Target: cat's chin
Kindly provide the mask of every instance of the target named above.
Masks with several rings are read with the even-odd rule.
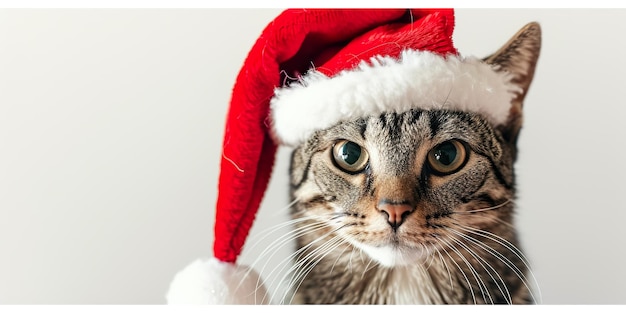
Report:
[[[428,251],[422,248],[406,247],[400,247],[392,244],[383,246],[376,247],[358,242],[353,242],[352,244],[366,253],[371,258],[379,263],[382,267],[394,267],[411,265],[424,262],[427,258],[429,254]]]

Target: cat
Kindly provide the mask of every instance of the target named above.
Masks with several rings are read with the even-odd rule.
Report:
[[[514,165],[517,157],[517,142],[522,124],[522,106],[534,75],[541,44],[541,28],[534,22],[526,25],[495,53],[481,60],[497,71],[507,71],[521,91],[513,101],[508,120],[504,125],[494,126],[479,114],[455,110],[415,109],[400,113],[388,113],[339,123],[329,128],[317,131],[292,151],[290,169],[291,214],[295,228],[292,233],[297,245],[288,283],[293,294],[282,299],[281,303],[332,304],[476,304],[487,303],[532,304],[540,300],[529,264],[520,247],[514,220],[516,190]]]

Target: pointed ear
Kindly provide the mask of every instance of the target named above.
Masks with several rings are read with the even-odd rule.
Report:
[[[523,110],[523,102],[533,79],[541,47],[541,29],[539,23],[533,22],[525,26],[516,34],[501,48],[495,53],[483,59],[487,63],[492,65],[496,71],[504,71],[509,73],[513,76],[511,82],[521,88],[512,102],[507,124],[501,128],[503,134],[510,143],[515,144],[522,125]]]

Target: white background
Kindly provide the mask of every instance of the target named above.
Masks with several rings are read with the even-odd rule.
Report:
[[[211,256],[214,212],[224,119],[233,82],[247,53],[261,31],[280,9],[1,9],[0,14],[0,304],[160,304],[174,274],[196,258]],[[483,56],[494,51],[527,22],[540,21],[544,32],[543,50],[534,82],[527,98],[518,165],[518,221],[522,242],[533,265],[545,304],[626,304],[625,200],[625,91],[626,9],[458,9],[454,40],[461,54]],[[251,265],[272,237],[260,242],[260,232],[286,219],[288,150],[281,148],[272,181],[240,262]],[[276,256],[278,261],[289,252],[287,247]]]

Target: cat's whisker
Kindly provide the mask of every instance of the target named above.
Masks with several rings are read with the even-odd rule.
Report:
[[[417,266],[421,273],[421,279],[428,283],[428,288],[419,288],[424,290],[422,291],[423,299],[429,299],[430,304],[443,303],[443,297],[436,283],[434,283],[433,278],[423,266],[424,265],[420,264]],[[430,292],[430,294],[426,294],[426,290]]]
[[[441,244],[442,242],[446,244],[450,249],[454,251],[454,250],[446,241],[439,237],[435,237],[436,243],[442,248],[439,250],[445,252],[448,257],[448,259],[452,261],[458,269],[459,271],[462,275],[470,291],[472,298],[474,304],[477,304],[476,297],[471,283],[470,282],[468,277],[464,270],[462,269],[456,261],[449,253],[446,248],[444,248]]]
[[[294,265],[295,273],[291,280],[290,287],[295,291],[297,291],[302,283],[303,283],[304,279],[319,262],[339,246],[345,242],[345,240],[338,236],[335,236],[322,244],[317,248],[312,251]],[[293,297],[290,301],[293,301]]]
[[[351,249],[350,257],[349,257],[347,265],[350,272],[352,274],[354,270],[353,261],[353,257],[357,249]]]
[[[506,284],[503,279],[493,267],[479,254],[473,250],[462,241],[457,238],[452,238],[452,240],[465,249],[481,266],[484,270],[491,278],[494,283],[507,302],[508,304],[512,304],[512,298]],[[455,231],[454,229],[449,229],[457,234],[467,241],[466,235]],[[496,273],[497,279],[490,273]],[[499,283],[500,281],[504,287],[504,291]],[[488,267],[486,269],[485,265]],[[493,298],[492,301],[493,304]]]
[[[364,263],[365,261],[363,255],[363,250],[361,249],[359,249],[359,254],[361,261],[362,262]]]
[[[487,303],[487,296],[491,301],[493,304],[493,300],[485,283],[478,272],[475,268],[457,247],[457,246],[450,243],[444,240],[444,244],[445,243],[459,256],[466,265],[472,274],[480,290],[483,297],[484,302]],[[446,236],[451,240],[454,241],[454,239],[451,235]]]
[[[484,299],[484,294],[480,285],[478,282],[475,272],[473,271],[473,267],[471,267],[459,251],[452,245],[447,241],[440,237],[438,237],[438,241],[444,243],[448,248],[443,250],[448,255],[449,259],[453,261],[461,273],[463,274],[465,281],[470,289],[472,296],[474,304],[477,304],[476,296],[473,290],[473,286],[468,277],[465,271],[460,266],[453,257],[449,254],[447,250],[450,250],[456,254],[465,264],[477,283],[479,289]]]
[[[511,252],[523,263],[526,268],[531,269],[527,258],[522,251],[513,244],[507,240],[491,232],[465,225],[459,224],[454,224],[469,233],[477,235],[490,240],[504,247]],[[539,286],[531,270],[530,274],[533,275],[533,279],[538,288]]]
[[[307,260],[319,254],[319,251],[325,249],[325,246],[334,241],[339,241],[339,244],[343,243],[345,239],[341,239],[339,236],[335,236],[325,242],[323,242],[326,238],[334,234],[338,230],[343,227],[339,227],[334,229],[306,245],[297,250],[291,255],[291,259],[297,259],[297,256],[302,255],[306,252],[318,242],[322,241],[323,243],[318,247],[310,251],[305,257],[298,260],[287,273],[286,276],[290,273],[295,273],[291,280],[293,281],[297,281],[298,273],[302,267],[303,263],[307,262]],[[318,222],[320,227],[321,228],[329,226],[322,222]]]
[[[421,264],[426,265],[427,262],[428,264],[425,269],[427,271],[429,270],[432,265],[434,261],[434,258],[432,254],[428,248],[424,243],[420,243],[426,252],[426,260]]]
[[[345,252],[350,246],[349,245],[345,245],[344,249],[339,253],[335,260],[335,261],[332,266],[330,270],[330,273],[332,273],[334,269],[338,262]]]
[[[501,208],[510,203],[514,201],[510,199],[508,199],[503,202],[494,206],[478,209],[466,211],[454,211],[450,213],[457,214],[469,214],[494,210]]]
[[[255,260],[250,266],[248,273],[254,268],[256,267],[258,262],[262,260],[267,260],[266,256],[273,250],[276,251],[269,256],[273,256],[276,252],[280,248],[286,243],[290,242],[294,239],[304,234],[305,234],[302,229],[296,229],[288,232],[284,234],[277,239],[273,241],[274,244],[268,246],[257,256]],[[250,247],[251,251],[259,244],[264,242],[268,236],[277,231],[281,231],[285,228],[293,226],[293,225],[306,220],[310,220],[313,218],[298,218],[300,219],[295,219],[278,224],[272,227],[261,232],[257,238],[256,236]],[[321,225],[321,222],[313,222],[316,223]],[[316,224],[310,224],[314,226]]]
[[[523,264],[532,278],[534,287],[537,288],[539,300],[535,296],[535,292],[529,287],[530,280],[514,263],[507,258],[484,243],[476,239],[472,238],[474,242],[479,243],[483,246],[496,253],[501,257],[507,260],[506,264],[513,270],[529,291],[534,302],[541,303],[542,299],[541,290],[533,271],[529,264],[526,256],[521,251],[521,250],[507,240],[499,236],[487,231],[459,224],[454,224],[469,233],[488,239],[504,247],[514,254]]]
[[[507,266],[511,270],[515,273],[518,278],[525,284],[526,278],[521,270],[511,261],[496,250],[481,242],[465,234],[459,232],[455,232],[465,241],[485,251]],[[506,294],[509,304],[512,304],[512,296],[509,291],[505,282],[498,272],[491,266],[489,266],[498,277],[501,282],[506,290]],[[505,295],[504,293],[501,294]]]
[[[362,249],[353,249],[353,252],[350,257],[350,263],[352,263],[353,258],[355,259],[357,258],[353,256],[356,254],[359,259],[363,260],[363,255],[362,257],[363,251]]]
[[[251,240],[249,248],[252,252],[259,244],[266,242],[267,237],[271,235],[276,232],[281,231],[285,228],[290,227],[296,224],[305,220],[309,219],[311,218],[305,218],[299,219],[295,218],[275,225],[260,232],[258,236],[254,237],[254,240]],[[294,205],[296,203],[295,201],[290,203],[287,207],[288,208]],[[261,259],[260,257],[256,257],[257,260]],[[264,251],[260,256],[264,256]],[[288,236],[289,235],[284,235],[280,237]],[[250,266],[254,268],[254,264]]]
[[[285,228],[293,226],[303,222],[311,221],[315,224],[322,224],[326,222],[322,221],[326,216],[318,216],[314,217],[310,216],[303,216],[299,217],[294,217],[291,219],[273,226],[260,232],[256,238],[255,236],[255,240],[250,249],[253,249],[257,245],[265,242],[267,237],[273,233],[281,230]],[[328,214],[333,216],[336,214]]]
[[[315,232],[328,226],[327,224],[322,222],[315,222],[315,224],[311,224],[298,228],[299,233],[293,237],[294,240],[299,237]],[[284,264],[281,269],[281,270],[285,268],[289,262],[295,260],[312,246],[313,246],[315,242],[312,242],[311,244],[304,246],[290,254],[289,257],[284,260],[281,264]],[[291,270],[287,271],[283,277],[283,281],[289,274],[293,272],[293,268],[299,264],[297,263],[291,265]],[[326,237],[331,236],[331,233],[328,233],[317,239],[322,242]]]
[[[291,232],[281,236],[278,241],[276,241],[271,245],[265,248],[248,268],[245,274],[247,277],[255,268],[259,267],[258,263],[262,260],[265,260],[265,264],[259,269],[259,273],[263,273],[270,259],[265,256],[273,257],[278,251],[281,248],[288,243],[291,242],[291,238],[294,237]],[[257,280],[257,288],[260,288],[262,285],[261,277],[260,274]],[[241,283],[237,285],[235,291],[241,287]],[[278,230],[283,227],[279,227],[275,230]],[[270,275],[275,271],[273,270]],[[290,224],[289,222],[284,224]],[[285,238],[286,239],[280,239]]]
[[[288,210],[292,209],[294,205],[301,201],[301,199],[296,197],[290,202],[286,205],[274,211],[275,212],[271,215],[275,217],[289,212]]]
[[[515,273],[515,274],[529,291],[535,302],[537,300],[534,297],[533,292],[528,284],[529,280],[521,269],[520,269],[509,259],[496,250],[482,242],[472,237],[457,231],[455,231],[465,239],[470,242],[484,250],[499,260]],[[531,269],[526,265],[525,265],[529,272],[532,273]],[[521,261],[525,263],[525,261],[520,259]]]
[[[451,272],[449,267],[443,256],[439,250],[434,247],[433,246],[434,251],[439,255],[439,257],[447,272],[450,284],[450,290],[453,290],[454,288],[454,284],[453,284]]]
[[[316,221],[318,218],[302,216],[304,217],[297,218],[281,223],[263,231],[260,237],[255,237],[257,242],[251,246],[254,247],[259,243],[263,242],[272,233],[305,221],[312,221],[307,226],[294,229],[274,240],[272,245],[270,245],[261,252],[250,266],[246,274],[249,275],[251,271],[259,266],[258,264],[261,260],[265,260],[265,263],[260,270],[261,273],[264,273],[266,267],[269,263],[269,261],[281,248],[290,243],[295,241],[295,239],[327,226],[327,224],[320,221]],[[288,264],[292,260],[295,253],[292,253],[291,257],[287,258],[279,263],[270,273],[266,274],[266,276],[275,278],[270,281],[270,286],[276,283],[278,277],[274,277],[276,272],[283,271]],[[261,277],[259,277],[257,283],[257,289],[262,287]],[[238,289],[240,285],[235,288]],[[289,291],[288,287],[286,292]]]
[[[508,227],[510,229],[515,229],[515,226],[511,223],[504,220],[503,220],[497,216],[490,214],[482,214],[481,213],[480,218]],[[457,221],[461,222],[463,222],[453,216],[451,217]]]
[[[373,262],[374,260],[371,258],[369,258],[369,262],[366,264],[365,268],[362,273],[361,278],[363,278],[368,271],[376,267],[378,265],[376,264],[370,268],[370,266]]]
[[[294,291],[294,296],[297,289],[293,285],[300,281],[299,276],[303,270],[304,266],[306,260],[300,259],[292,265],[285,275],[284,278],[290,277],[288,285],[289,289]],[[295,259],[294,255],[298,253],[298,255],[303,253],[303,249],[300,249],[292,254],[292,259]],[[284,303],[287,295],[283,295],[283,297],[280,303]],[[325,244],[329,244],[330,240],[325,243]],[[302,248],[308,248],[307,246]],[[294,299],[292,298],[290,302]]]
[[[277,251],[285,245],[290,243],[299,237],[315,231],[327,226],[321,222],[316,222],[293,230],[286,236],[281,240],[275,243],[267,249],[273,249]],[[286,258],[277,264],[267,275],[269,277],[274,277],[274,273],[284,271],[285,267],[293,260],[297,252],[293,252],[288,258]],[[265,250],[259,257],[258,259],[264,258]],[[277,283],[276,282],[277,277],[271,281],[271,284]],[[261,272],[265,271],[265,266],[267,266],[267,261],[266,264],[262,269]],[[273,256],[277,252],[275,252],[269,257]]]
[[[264,251],[259,256],[248,270],[248,275],[254,268],[259,267],[258,263],[262,260],[266,260],[264,264],[259,270],[260,273],[263,273],[263,276],[269,277],[273,277],[277,271],[279,272],[287,265],[284,263],[290,262],[292,258],[287,258],[279,263],[273,268],[271,272],[265,274],[265,270],[269,263],[269,259],[281,248],[291,240],[284,240],[284,242],[278,243],[273,245],[269,247]],[[257,284],[257,288],[259,288],[263,285],[261,276],[258,277]],[[265,281],[270,283],[266,286],[271,286],[276,282],[276,278],[270,280]],[[275,251],[268,257],[264,256],[273,250]],[[238,284],[237,289],[241,286]]]

